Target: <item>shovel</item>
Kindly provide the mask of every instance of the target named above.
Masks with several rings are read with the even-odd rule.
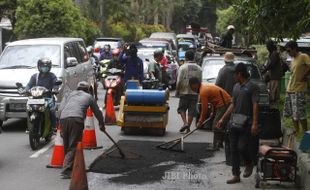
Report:
[[[125,154],[123,152],[117,144],[109,134],[104,130],[103,132],[104,132],[106,136],[110,139],[117,148],[118,149],[120,154],[122,158],[125,158]]]

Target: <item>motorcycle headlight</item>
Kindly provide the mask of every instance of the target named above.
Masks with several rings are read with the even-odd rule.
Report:
[[[31,95],[34,97],[39,97],[43,95],[43,91],[41,90],[33,90],[32,92],[31,90]]]

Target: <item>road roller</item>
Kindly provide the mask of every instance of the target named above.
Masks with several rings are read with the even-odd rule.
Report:
[[[121,97],[120,107],[117,122],[120,127],[125,134],[145,134],[158,135],[163,136],[166,131],[166,127],[168,123],[168,117],[169,107],[168,103],[169,95],[169,90],[151,89],[143,89],[132,81],[127,84],[127,88],[124,96]]]

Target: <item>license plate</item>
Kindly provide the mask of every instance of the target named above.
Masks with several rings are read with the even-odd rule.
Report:
[[[9,104],[9,110],[14,111],[25,111],[26,109],[26,104],[24,103],[11,103],[13,104]]]
[[[41,105],[45,104],[45,100],[43,99],[29,99],[27,103],[29,105],[38,104],[36,105]]]

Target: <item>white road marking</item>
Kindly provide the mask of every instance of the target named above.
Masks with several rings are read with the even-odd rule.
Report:
[[[42,154],[45,152],[54,145],[55,139],[52,140],[43,148],[31,155],[30,158],[37,158]]]

